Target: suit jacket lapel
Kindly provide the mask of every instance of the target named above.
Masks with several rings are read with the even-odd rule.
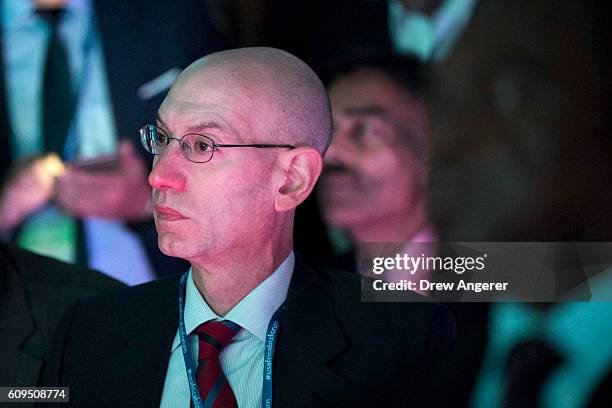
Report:
[[[337,321],[328,287],[313,270],[308,268],[296,257],[296,264],[286,301],[286,308],[282,319],[274,357],[274,370],[273,395],[274,405],[283,406],[301,406],[313,394],[325,400],[333,402],[333,396],[350,392],[350,385],[324,364],[348,347],[348,342]]]
[[[178,278],[166,279],[164,285],[149,299],[142,299],[145,303],[140,310],[126,311],[127,317],[123,322],[121,329],[123,341],[126,345],[122,352],[124,353],[125,369],[116,374],[123,377],[125,385],[129,385],[129,395],[134,401],[125,400],[125,406],[159,406],[172,344],[178,325]]]

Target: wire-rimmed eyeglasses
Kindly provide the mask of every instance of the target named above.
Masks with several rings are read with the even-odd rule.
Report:
[[[190,133],[178,138],[171,137],[164,131],[154,125],[144,125],[139,130],[141,141],[145,149],[150,153],[154,155],[163,155],[172,140],[176,140],[180,145],[184,157],[191,162],[200,163],[205,163],[211,160],[216,150],[220,147],[241,147],[264,148],[281,148],[294,149],[295,146],[287,144],[266,144],[262,143],[252,144],[218,144],[210,137],[204,134]]]

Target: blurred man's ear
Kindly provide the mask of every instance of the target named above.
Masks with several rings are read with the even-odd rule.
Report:
[[[274,205],[275,211],[282,212],[288,211],[294,208],[305,200],[311,192],[322,170],[322,158],[320,153],[315,149],[311,147],[300,147],[284,152],[280,156],[278,162],[278,175],[279,185]]]

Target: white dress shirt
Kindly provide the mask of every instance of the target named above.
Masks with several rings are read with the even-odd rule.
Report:
[[[185,309],[184,313],[186,330],[193,354],[191,358],[196,362],[198,353],[198,336],[192,333],[199,325],[208,321],[229,320],[243,327],[220,355],[221,367],[235,395],[239,407],[261,407],[263,378],[265,339],[269,322],[276,311],[285,301],[295,262],[294,253],[290,254],[273,273],[246,296],[223,317],[218,316],[211,309],[201,295],[192,279],[192,273],[190,269],[186,287]],[[172,346],[171,353],[160,405],[161,408],[180,407],[189,407],[190,395],[184,359],[177,330]]]

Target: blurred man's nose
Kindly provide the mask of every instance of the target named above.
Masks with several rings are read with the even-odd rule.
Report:
[[[346,131],[342,130],[334,130],[332,137],[332,141],[324,158],[325,161],[329,163],[345,163],[350,162],[353,160],[355,153],[355,148],[352,143],[351,143]]]
[[[183,156],[179,143],[171,143],[167,148],[163,155],[156,156],[153,163],[153,167],[149,175],[148,180],[151,187],[158,190],[170,190],[182,191],[185,187],[186,178],[184,173],[185,167],[188,163],[187,159]]]

